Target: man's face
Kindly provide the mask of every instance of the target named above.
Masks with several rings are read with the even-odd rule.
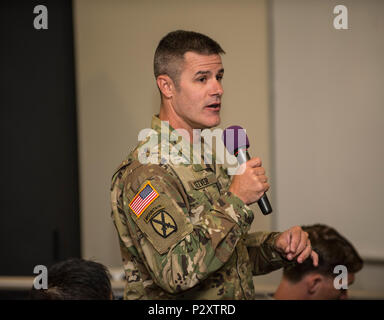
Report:
[[[220,123],[220,118],[221,100],[223,93],[221,81],[223,77],[224,71],[220,55],[203,55],[192,52],[187,52],[184,56],[184,61],[179,81],[179,86],[173,96],[172,103],[174,109],[178,117],[192,129],[199,129],[210,128],[216,126]]]
[[[348,299],[348,290],[346,289],[336,289],[334,286],[334,278],[332,277],[325,277],[324,275],[322,283],[316,295],[316,299],[323,300],[335,300]],[[353,273],[349,273],[348,276],[348,287],[353,284],[355,277]]]

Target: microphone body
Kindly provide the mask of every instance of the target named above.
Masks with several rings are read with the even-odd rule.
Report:
[[[265,215],[272,213],[272,208],[266,193],[264,193],[261,198],[257,202],[262,213]],[[240,147],[236,150],[234,154],[237,158],[238,161],[240,165],[251,159],[246,146],[244,147]]]

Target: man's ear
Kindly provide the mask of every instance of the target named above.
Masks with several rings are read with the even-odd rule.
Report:
[[[165,75],[159,75],[156,80],[158,86],[164,97],[168,99],[172,98],[175,88],[175,86],[173,81],[169,76],[164,74]]]
[[[308,295],[313,295],[317,292],[318,292],[324,280],[323,276],[317,273],[312,273],[308,275],[307,275],[305,279],[306,286]]]

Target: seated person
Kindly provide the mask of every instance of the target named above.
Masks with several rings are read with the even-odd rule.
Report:
[[[30,299],[35,300],[109,300],[113,299],[113,295],[111,285],[109,272],[105,266],[99,263],[82,259],[73,258],[71,259],[57,263],[48,269],[48,289],[38,289],[32,288],[30,292]]]
[[[318,267],[314,267],[312,263],[306,260],[301,264],[296,263],[290,266],[284,268],[282,279],[278,288],[274,295],[274,299],[309,300],[319,300],[348,299],[348,294],[347,289],[336,289],[334,285],[335,277],[339,276],[340,272],[334,273],[335,266],[339,265],[343,265],[347,268],[348,276],[348,286],[354,282],[355,273],[362,269],[363,265],[363,261],[356,250],[351,243],[334,229],[328,226],[319,224],[309,226],[303,226],[302,229],[308,233],[313,250],[317,252],[319,257],[319,262]]]

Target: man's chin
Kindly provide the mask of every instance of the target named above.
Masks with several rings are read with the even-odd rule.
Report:
[[[214,117],[211,117],[205,121],[204,126],[203,130],[204,129],[209,128],[213,128],[218,126],[220,123],[221,122],[220,115],[218,115]]]
[[[202,114],[200,118],[190,122],[192,124],[192,128],[197,129],[203,130],[206,129],[213,128],[219,125],[221,121],[220,116],[219,114],[215,115],[209,114],[211,115]]]

